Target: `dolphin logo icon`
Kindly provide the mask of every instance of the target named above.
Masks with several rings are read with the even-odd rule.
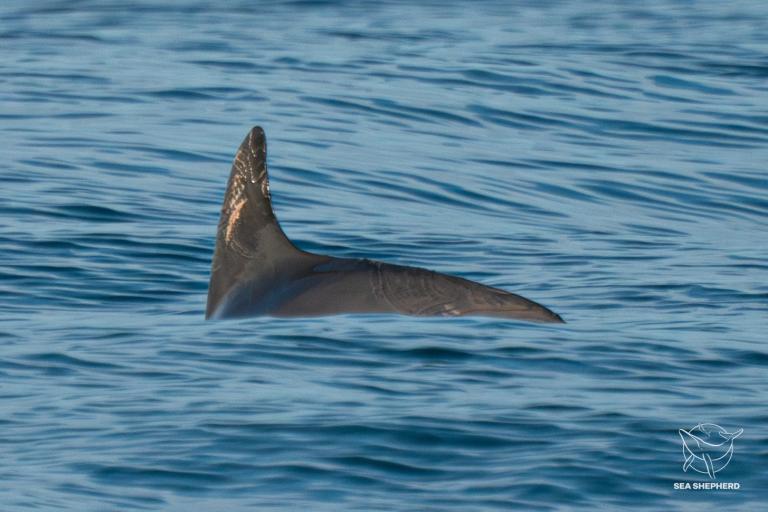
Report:
[[[715,474],[727,466],[731,459],[733,452],[733,441],[743,433],[742,428],[730,433],[718,425],[710,423],[704,423],[687,430],[679,428],[679,434],[682,440],[684,459],[683,470],[687,472],[689,468],[703,474],[707,474],[712,479],[716,478]]]

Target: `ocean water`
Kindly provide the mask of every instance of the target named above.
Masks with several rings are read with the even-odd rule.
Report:
[[[285,2],[3,1],[0,13],[0,510],[104,511],[108,510],[233,511],[759,510],[768,500],[768,30],[768,4],[762,1],[546,2],[362,2],[327,0]],[[257,123],[267,129],[273,202],[284,229],[304,250],[428,267],[508,289],[547,305],[569,322],[554,326],[480,318],[417,318],[375,315],[206,322],[203,317],[216,224],[232,157],[244,134]],[[739,483],[739,490],[675,490],[674,482],[711,482],[709,477],[684,468],[679,429],[714,422],[730,432],[742,427],[730,464],[713,481]]]

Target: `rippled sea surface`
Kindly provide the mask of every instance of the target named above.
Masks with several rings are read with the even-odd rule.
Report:
[[[623,510],[756,510],[768,500],[768,29],[766,2],[482,2],[227,2],[90,2],[5,0],[0,9],[0,510],[360,511]],[[481,318],[431,319],[376,315],[205,322],[203,316],[216,224],[232,157],[245,133],[257,123],[267,129],[274,206],[286,233],[307,251],[428,267],[515,291],[549,306],[569,322],[555,327]],[[679,431],[704,421],[744,431],[716,482],[738,482],[740,490],[674,490],[673,483],[711,481],[684,465]]]

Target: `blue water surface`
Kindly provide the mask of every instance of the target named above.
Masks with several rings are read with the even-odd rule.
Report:
[[[283,2],[40,1],[4,0],[0,13],[0,510],[104,511],[108,510],[235,511],[757,510],[768,501],[768,170],[768,3],[762,1],[544,2],[365,2],[318,0]],[[428,267],[520,293],[560,312],[569,324],[550,326],[483,318],[431,319],[374,315],[205,322],[203,317],[216,224],[233,154],[247,131],[257,123],[267,129],[274,206],[286,233],[307,251]],[[714,481],[740,483],[740,490],[675,491],[674,482],[708,482],[707,475],[684,471],[679,430],[702,422],[745,431],[734,443],[733,459]]]

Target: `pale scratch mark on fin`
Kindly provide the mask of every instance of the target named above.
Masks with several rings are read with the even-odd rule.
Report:
[[[270,198],[269,183],[267,179],[262,180],[261,188],[261,192],[263,197],[268,199]]]
[[[462,313],[456,308],[455,304],[449,302],[442,305],[443,311],[442,315],[445,316],[458,316]]]
[[[234,229],[243,208],[247,200],[243,199],[234,205],[230,214],[229,217],[225,233],[225,238],[227,243],[231,243],[234,232]]]

